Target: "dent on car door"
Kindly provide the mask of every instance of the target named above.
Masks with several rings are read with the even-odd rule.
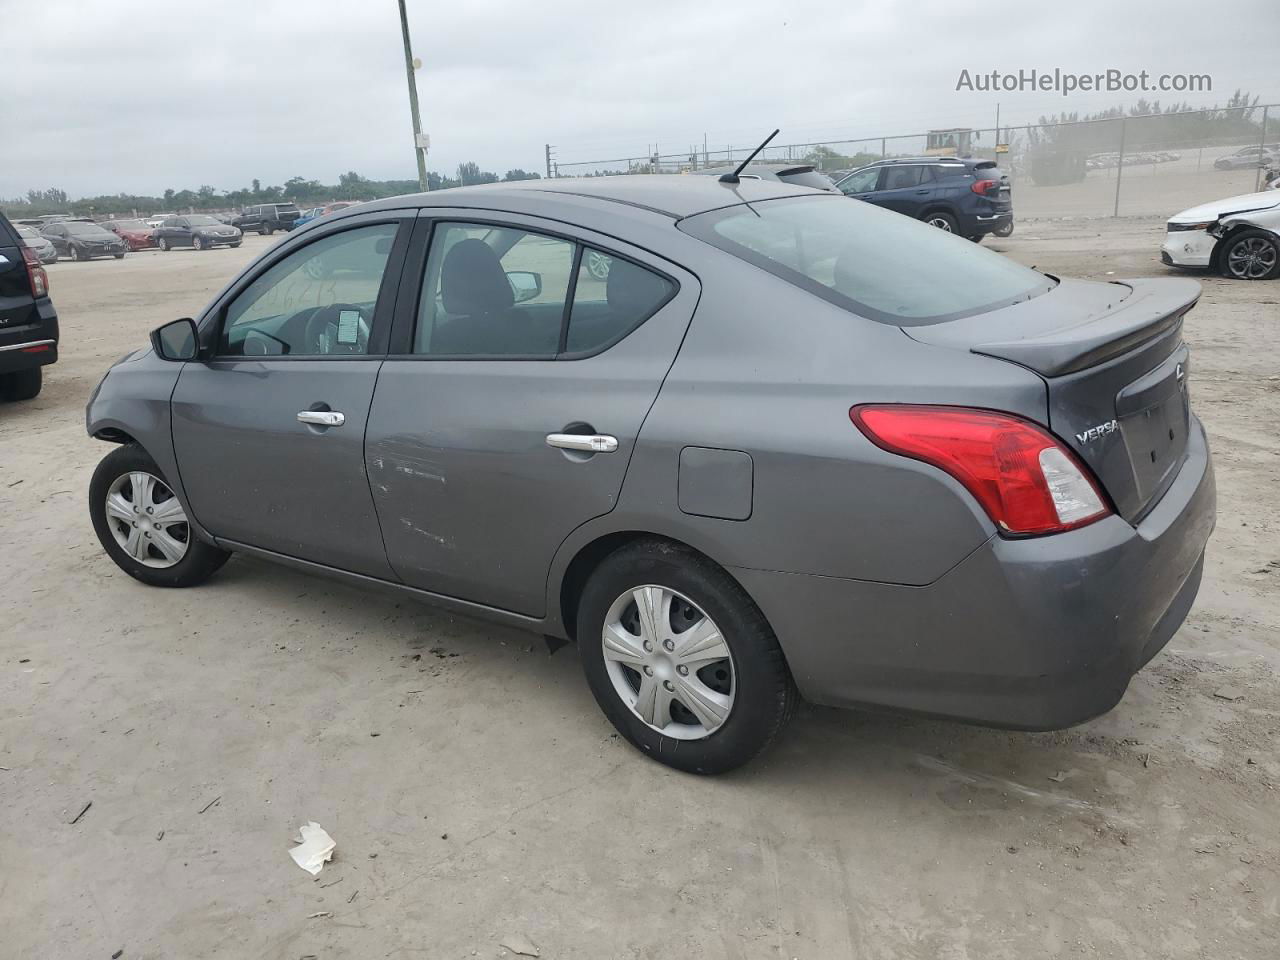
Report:
[[[422,589],[531,616],[544,613],[547,574],[556,549],[576,527],[614,508],[638,433],[678,349],[697,302],[698,283],[691,275],[646,253],[589,237],[568,237],[531,219],[514,217],[506,223],[436,222],[429,254],[417,269],[423,277],[421,297],[398,305],[393,350],[380,374],[369,422],[366,453],[373,493],[391,564],[403,581]]]
[[[384,217],[383,222],[365,222],[285,247],[219,305],[200,332],[211,359],[185,365],[171,400],[174,446],[182,481],[195,516],[215,537],[371,576],[391,578],[365,474],[363,451],[365,426],[382,355],[409,227]]]

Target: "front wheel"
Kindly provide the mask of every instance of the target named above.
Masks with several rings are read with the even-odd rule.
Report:
[[[269,236],[273,234],[273,229],[264,223],[260,227],[259,231],[261,235],[265,236]]]
[[[228,245],[233,249],[241,246],[241,241],[235,241]]]
[[[1221,257],[1221,262],[1224,275],[1234,279],[1257,280],[1269,280],[1280,276],[1280,242],[1274,234],[1260,229],[1246,229],[1232,236],[1227,241]]]
[[[193,247],[198,251],[202,251],[206,249],[206,242],[200,237],[198,236],[193,239]]]
[[[171,249],[167,238],[162,237],[157,241],[157,245],[160,251],[167,252]]]
[[[955,233],[957,230],[957,222],[954,217],[947,213],[939,211],[926,214],[922,219],[928,224],[950,233]]]
[[[89,509],[96,534],[111,559],[126,573],[149,586],[190,587],[206,580],[226,562],[230,554],[196,538],[183,508],[158,467],[140,446],[132,443],[113,450],[97,465],[89,487]]]
[[[121,260],[125,257],[125,253],[117,253],[112,255],[116,260]]]
[[[74,260],[82,262],[91,259],[87,252],[82,247],[77,246],[72,248]]]
[[[715,774],[734,769],[752,759],[776,737],[793,711],[798,695],[777,641],[765,618],[739,584],[714,563],[689,549],[659,541],[643,541],[624,548],[605,559],[592,575],[581,597],[577,622],[577,640],[588,684],[601,709],[624,738],[659,762],[690,773]]]

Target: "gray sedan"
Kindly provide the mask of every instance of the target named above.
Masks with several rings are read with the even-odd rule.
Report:
[[[238,551],[577,643],[591,692],[619,732],[649,756],[686,771],[721,772],[749,760],[778,734],[800,698],[836,706],[877,705],[1023,729],[1062,728],[1109,710],[1183,622],[1196,595],[1216,505],[1205,431],[1189,408],[1183,318],[1200,293],[1190,279],[1080,282],[1049,277],[905,216],[800,186],[761,180],[639,176],[492,185],[376,201],[317,220],[265,252],[193,319],[172,321],[109,370],[87,405],[88,433],[117,445],[93,474],[89,511],[105,551],[131,577],[161,587],[199,584]]]
[[[30,226],[18,224],[15,227],[24,245],[32,249],[42,263],[53,263],[58,261],[58,253],[52,242],[43,236]]]

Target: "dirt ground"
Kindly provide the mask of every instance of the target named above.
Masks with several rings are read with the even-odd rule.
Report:
[[[1203,279],[1204,297],[1187,322],[1194,406],[1209,428],[1218,475],[1220,512],[1199,600],[1188,622],[1110,714],[1072,731],[1031,736],[921,719],[804,708],[780,744],[752,766],[716,780],[680,775],[645,759],[614,735],[588,694],[573,647],[550,654],[542,640],[237,557],[204,588],[150,590],[117,571],[95,541],[84,504],[91,469],[108,448],[84,435],[83,404],[105,368],[161,322],[191,313],[270,240],[253,236],[240,250],[132,254],[125,260],[57,264],[49,270],[62,324],[62,354],[37,401],[0,407],[0,927],[4,957],[20,958],[308,958],[500,957],[521,936],[552,958],[858,958],[862,960],[1025,960],[1032,957],[1267,958],[1280,955],[1280,284]],[[1159,220],[1023,222],[1014,237],[988,245],[1052,273],[1087,277],[1162,276]],[[314,819],[338,841],[335,858],[314,881],[289,859],[290,838]]]

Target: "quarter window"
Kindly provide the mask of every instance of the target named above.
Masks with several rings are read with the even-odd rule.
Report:
[[[564,351],[571,354],[592,352],[619,340],[651,315],[674,294],[675,288],[671,281],[643,267],[591,248],[585,248],[579,269]]]
[[[311,356],[367,354],[374,310],[397,228],[397,224],[378,224],[328,235],[291,254],[258,277],[228,307],[220,337],[219,354],[234,356]]]

